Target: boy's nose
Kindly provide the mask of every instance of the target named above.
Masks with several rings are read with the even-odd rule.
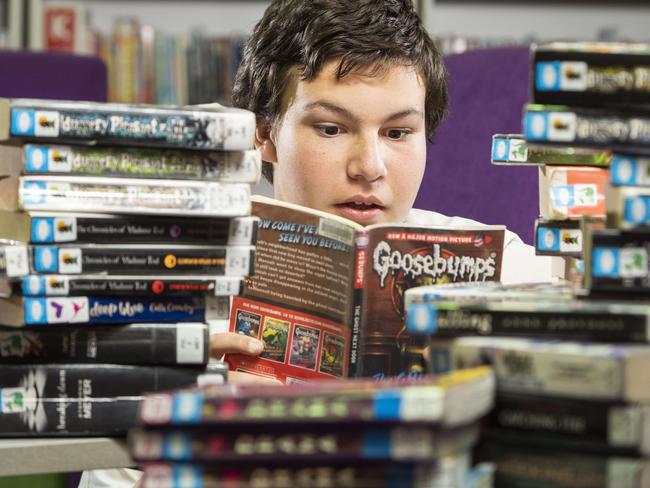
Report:
[[[348,176],[353,179],[357,179],[362,178],[370,182],[372,182],[386,176],[387,170],[381,145],[379,138],[370,136],[371,137],[361,137],[356,140],[352,149],[347,168]]]

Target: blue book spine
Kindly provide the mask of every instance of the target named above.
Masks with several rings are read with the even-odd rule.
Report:
[[[78,297],[52,297],[24,298],[24,325],[71,324],[76,323],[99,324],[109,324],[145,322],[200,322],[205,320],[205,302],[203,298],[149,299],[139,299],[119,297],[76,296]]]

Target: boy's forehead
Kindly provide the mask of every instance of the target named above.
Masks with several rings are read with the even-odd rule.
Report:
[[[378,87],[406,83],[415,89],[420,88],[424,95],[424,84],[421,76],[414,67],[397,64],[380,66],[376,65],[363,66],[352,70],[340,79],[337,74],[341,59],[334,59],[324,63],[321,69],[313,79],[304,79],[298,67],[293,67],[288,71],[282,98],[282,114],[297,101],[307,104],[313,99],[323,97],[334,98],[339,94],[343,95],[348,91],[360,85],[367,87],[373,86]],[[404,94],[400,93],[396,98],[400,98]]]

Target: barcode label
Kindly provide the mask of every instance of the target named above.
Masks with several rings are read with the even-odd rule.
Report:
[[[319,221],[319,226],[318,233],[321,235],[331,239],[337,240],[347,245],[353,246],[355,233],[353,229],[344,224],[328,219],[321,218]]]

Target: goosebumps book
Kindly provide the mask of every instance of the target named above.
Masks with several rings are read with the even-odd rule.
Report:
[[[232,354],[225,356],[232,369],[277,378],[288,383],[335,377],[396,375],[421,372],[422,345],[406,334],[403,317],[404,290],[415,286],[456,282],[500,281],[505,230],[503,226],[435,227],[392,224],[379,224],[366,227],[338,216],[255,195],[252,213],[261,218],[256,250],[255,275],[247,279],[243,296],[234,298],[229,330],[263,340],[264,350],[258,358]]]

